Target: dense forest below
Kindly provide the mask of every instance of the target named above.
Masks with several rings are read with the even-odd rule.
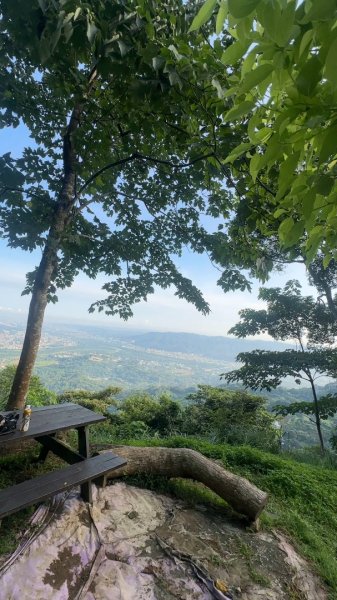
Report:
[[[55,393],[61,393],[70,389],[84,389],[93,392],[111,385],[119,387],[118,399],[122,400],[138,392],[157,397],[164,392],[183,405],[188,404],[187,396],[196,391],[198,383],[238,390],[242,387],[238,384],[226,384],[220,380],[220,373],[235,367],[235,357],[239,351],[256,349],[283,349],[285,344],[264,340],[239,340],[227,337],[165,332],[143,332],[66,323],[48,323],[46,327],[34,372],[41,378],[42,383]],[[315,443],[315,426],[307,415],[292,415],[282,419],[284,449],[304,447]],[[21,323],[3,320],[0,324],[0,364],[4,365],[17,361],[19,351],[17,347],[23,333]],[[290,404],[294,402],[307,401],[310,396],[310,388],[303,386],[287,387],[294,384],[290,379],[287,386],[283,385],[272,391],[264,391],[258,394],[265,398],[267,410],[271,411],[276,404]],[[336,418],[330,418],[322,424],[326,440],[331,436],[336,426]],[[337,385],[331,382],[318,386],[317,391],[319,396],[336,391]]]

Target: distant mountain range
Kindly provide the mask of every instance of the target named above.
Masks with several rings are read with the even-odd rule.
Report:
[[[133,342],[136,346],[151,349],[163,350],[163,351],[196,355],[219,360],[234,362],[238,353],[243,352],[248,352],[255,349],[276,350],[283,350],[290,346],[285,344],[271,341],[263,340],[240,339],[220,336],[209,336],[189,333],[155,332],[140,334],[125,334],[125,338]]]

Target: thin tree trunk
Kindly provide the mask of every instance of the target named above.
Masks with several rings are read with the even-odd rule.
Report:
[[[314,284],[318,291],[323,290],[327,303],[329,309],[332,315],[334,320],[337,321],[337,308],[335,303],[333,299],[331,287],[324,277],[324,270],[323,265],[321,265],[322,270],[323,274],[321,277],[320,272],[316,273],[314,269],[309,265],[308,269],[311,276]]]
[[[324,290],[327,301],[328,306],[333,317],[336,322],[337,320],[337,309],[334,301],[332,295],[331,289],[328,285],[324,285]]]
[[[44,315],[48,299],[48,293],[57,265],[57,256],[62,236],[76,198],[75,187],[76,179],[76,155],[72,143],[72,136],[78,127],[82,109],[81,105],[77,105],[74,109],[69,121],[63,144],[64,178],[55,213],[54,220],[50,228],[40,264],[38,268],[33,288],[23,346],[7,404],[7,409],[22,409],[28,392],[31,377],[40,343]]]
[[[321,421],[320,417],[318,400],[315,387],[314,382],[310,373],[308,375],[312,391],[314,402],[314,410],[316,426],[318,434],[320,444],[320,448],[323,455],[325,453],[325,449],[323,437],[321,429]]]
[[[233,507],[237,512],[246,516],[252,521],[256,520],[265,506],[268,498],[266,493],[244,478],[227,471],[220,465],[204,456],[198,452],[187,448],[143,447],[120,446],[109,446],[116,454],[128,460],[126,465],[107,474],[107,479],[138,474],[146,474],[170,477],[179,477],[192,479],[202,483],[211,489]]]

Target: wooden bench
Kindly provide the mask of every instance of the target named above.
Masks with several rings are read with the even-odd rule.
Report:
[[[92,502],[92,481],[105,484],[105,474],[126,464],[126,460],[111,453],[90,457],[89,436],[89,426],[105,421],[106,417],[76,404],[61,404],[45,407],[33,408],[30,426],[28,432],[22,432],[18,429],[11,434],[0,436],[0,446],[10,446],[14,443],[19,442],[23,444],[27,441],[33,439],[42,445],[38,461],[44,462],[50,451],[70,465],[57,471],[44,474],[22,483],[0,490],[0,519],[21,509],[44,500],[57,493],[75,486],[80,485],[81,497],[88,502]],[[70,429],[76,429],[78,438],[78,449],[74,450],[55,437],[58,433]]]
[[[94,481],[103,476],[110,471],[114,470],[126,464],[126,460],[111,453],[104,453],[104,454],[92,457],[76,463],[56,471],[41,475],[29,480],[5,489],[0,490],[0,520],[5,517],[24,508],[47,499],[55,494],[66,490],[89,481]]]

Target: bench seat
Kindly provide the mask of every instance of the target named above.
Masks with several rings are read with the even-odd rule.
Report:
[[[73,487],[102,477],[110,471],[112,471],[126,464],[126,460],[110,452],[93,457],[52,472],[38,476],[34,478],[2,490],[0,490],[0,520],[5,517],[24,508],[42,501],[62,491],[64,491]]]

